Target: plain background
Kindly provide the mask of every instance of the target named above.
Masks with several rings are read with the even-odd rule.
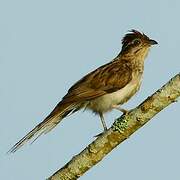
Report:
[[[9,155],[5,152],[36,125],[43,120],[65,94],[70,86],[87,73],[101,65],[108,62],[117,55],[121,48],[121,39],[127,31],[133,28],[143,32],[160,43],[152,48],[145,64],[145,72],[142,86],[140,92],[126,104],[122,107],[127,108],[134,108],[141,102],[159,88],[178,72],[180,68],[180,60],[179,56],[180,48],[180,1],[174,0],[129,1],[113,0],[109,1],[99,0],[78,0],[74,1],[66,0],[15,0],[0,0],[0,111],[1,115],[0,122],[0,179],[11,180],[43,180],[51,175],[94,140],[93,136],[100,133],[102,129],[99,118],[89,112],[77,113],[65,120],[47,135],[42,136],[33,145],[26,145],[14,154]],[[180,179],[180,146],[179,135],[180,121],[179,117],[180,107],[179,102],[173,104],[161,112],[151,121],[114,150],[80,179],[84,180],[101,179],[124,179],[128,180],[135,179],[142,180],[161,179],[165,180],[174,179]],[[120,112],[114,111],[105,116],[109,127],[116,117],[120,116]]]

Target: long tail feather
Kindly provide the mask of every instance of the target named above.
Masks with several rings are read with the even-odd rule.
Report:
[[[31,131],[26,135],[18,142],[7,152],[9,153],[13,153],[15,152],[26,143],[32,139],[34,138],[34,141],[33,139],[32,143],[39,137],[43,134],[45,134],[52,130],[62,119],[75,109],[76,105],[76,104],[71,103],[71,104],[66,103],[66,104],[60,102],[50,114],[48,117],[47,117],[40,123]]]

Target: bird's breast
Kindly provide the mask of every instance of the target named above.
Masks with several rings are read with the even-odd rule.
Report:
[[[115,92],[107,94],[90,101],[86,107],[97,113],[100,112],[104,113],[105,112],[112,110],[114,105],[119,105],[123,104],[129,100],[139,89],[141,84],[141,77],[139,77],[131,80],[126,86],[119,90]]]

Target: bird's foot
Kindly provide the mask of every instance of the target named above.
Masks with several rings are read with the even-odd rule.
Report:
[[[118,110],[122,112],[124,114],[128,114],[129,112],[129,110],[127,110],[116,105],[114,105],[113,108]]]
[[[104,131],[94,136],[96,138],[100,136],[106,132]]]
[[[107,128],[105,128],[104,131],[94,136],[96,138],[100,136],[106,132],[107,130]]]

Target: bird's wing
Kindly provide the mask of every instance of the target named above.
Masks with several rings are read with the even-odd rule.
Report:
[[[122,61],[113,61],[105,65],[100,67],[94,71],[88,74],[84,77],[81,79],[70,88],[67,94],[63,97],[63,101],[66,102],[81,102],[91,100],[95,98],[99,97],[108,93],[111,93],[116,91],[124,87],[131,81],[132,77],[132,70],[131,68],[125,60],[120,60]]]

